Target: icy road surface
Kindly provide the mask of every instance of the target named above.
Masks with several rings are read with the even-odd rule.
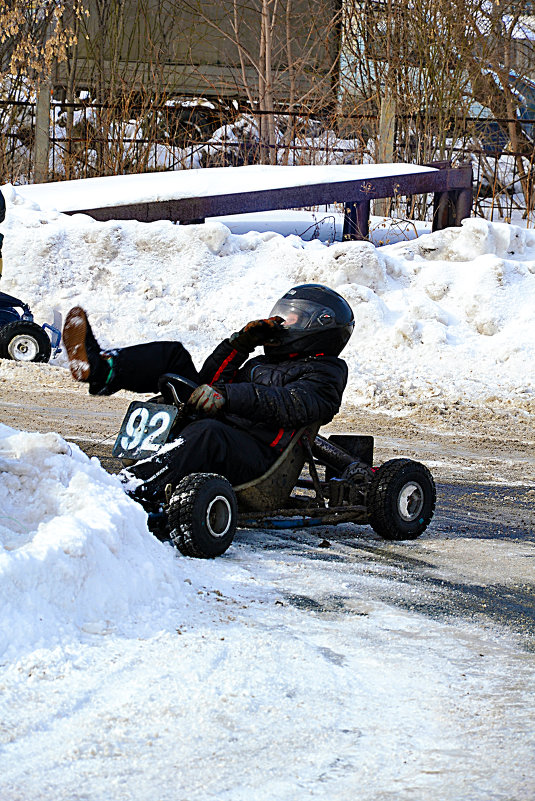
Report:
[[[194,609],[176,609],[175,628],[149,637],[118,638],[111,629],[87,633],[80,641],[35,652],[2,669],[2,799],[111,799],[275,799],[425,799],[533,799],[533,699],[535,656],[502,630],[457,619],[437,621],[391,602],[377,601],[377,594],[398,591],[399,569],[362,560],[359,553],[337,545],[326,554],[308,543],[272,542],[244,536],[223,560],[208,564],[182,563],[181,571],[198,593]],[[406,600],[419,601],[419,587],[405,586]],[[482,556],[476,543],[471,555]]]

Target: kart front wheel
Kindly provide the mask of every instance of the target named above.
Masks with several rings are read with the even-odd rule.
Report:
[[[201,558],[212,558],[223,554],[231,544],[236,530],[237,510],[236,496],[230,483],[221,475],[210,473],[195,473],[187,476],[179,482],[169,502],[168,516],[171,541],[183,555]]]
[[[421,535],[430,523],[434,512],[436,500],[436,488],[430,471],[422,464],[409,459],[393,459],[380,466],[376,471],[371,481],[368,492],[368,520],[375,532],[385,539],[398,540],[414,539]]]
[[[12,322],[0,329],[0,358],[12,359],[17,361],[32,362],[48,362],[51,354],[51,342],[47,334],[40,326],[33,322],[21,320]]]

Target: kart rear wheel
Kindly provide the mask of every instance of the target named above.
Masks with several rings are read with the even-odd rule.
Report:
[[[213,558],[224,553],[232,542],[236,530],[237,510],[236,496],[230,483],[222,476],[211,473],[195,473],[181,479],[170,499],[168,515],[171,541],[183,555],[201,558]]]
[[[48,362],[51,354],[51,342],[47,334],[40,326],[33,322],[21,320],[12,322],[0,329],[0,358],[4,358],[27,362]]]
[[[368,520],[375,532],[385,539],[398,540],[415,539],[423,533],[431,521],[434,512],[436,500],[436,490],[433,478],[429,470],[422,464],[409,459],[394,459],[385,463],[378,468],[371,481],[368,491]]]

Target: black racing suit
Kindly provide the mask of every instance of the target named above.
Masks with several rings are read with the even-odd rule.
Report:
[[[339,410],[348,374],[346,363],[339,358],[321,354],[274,360],[265,355],[248,359],[248,354],[238,351],[228,340],[224,340],[207,359],[199,371],[195,369],[189,353],[179,342],[159,342],[125,348],[115,352],[116,375],[114,390],[120,388],[141,392],[157,392],[159,377],[167,372],[177,373],[198,383],[210,384],[221,388],[226,400],[223,419],[202,418],[186,426],[177,440],[176,446],[122,471],[122,477],[134,497],[151,501],[162,497],[166,484],[175,484],[186,475],[195,472],[212,472],[224,475],[234,486],[261,476],[282,452],[300,427],[315,422],[328,423]]]

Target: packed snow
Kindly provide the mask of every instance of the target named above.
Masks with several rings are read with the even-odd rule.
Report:
[[[432,793],[443,800],[533,799],[533,726],[524,694],[535,678],[535,666],[503,633],[495,635],[468,623],[431,621],[419,614],[370,599],[372,582],[388,581],[388,573],[373,576],[354,560],[304,560],[290,542],[263,550],[260,536],[245,532],[223,558],[209,562],[184,558],[149,535],[143,510],[125,495],[117,479],[57,433],[25,433],[0,425],[0,692],[0,796],[3,801],[50,799],[267,799],[425,799]],[[180,338],[198,362],[228,333],[269,312],[276,298],[297,282],[324,282],[343,294],[355,310],[356,331],[345,353],[351,371],[345,407],[384,408],[399,416],[420,399],[488,405],[498,400],[525,415],[533,413],[535,386],[535,231],[471,218],[460,227],[380,248],[359,242],[324,244],[269,232],[234,235],[221,221],[184,227],[168,223],[96,222],[84,215],[67,216],[24,197],[17,187],[4,186],[7,204],[2,289],[29,303],[39,324],[63,316],[74,303],[85,307],[102,346],[119,346],[159,338]],[[305,606],[312,589],[326,601],[321,610]],[[67,369],[63,352],[51,365]],[[503,722],[509,757],[504,760]]]
[[[103,633],[110,624],[117,633],[131,633],[134,618],[136,635],[140,633],[149,610],[153,628],[165,615],[167,609],[182,606],[187,599],[177,582],[171,555],[152,537],[147,537],[146,514],[124,494],[115,478],[107,474],[96,460],[90,460],[76,445],[67,443],[56,433],[42,434],[19,432],[2,425],[0,429],[0,467],[2,479],[2,516],[0,520],[0,600],[1,605],[0,650],[3,659],[11,659],[30,649],[53,646],[82,632]]]

